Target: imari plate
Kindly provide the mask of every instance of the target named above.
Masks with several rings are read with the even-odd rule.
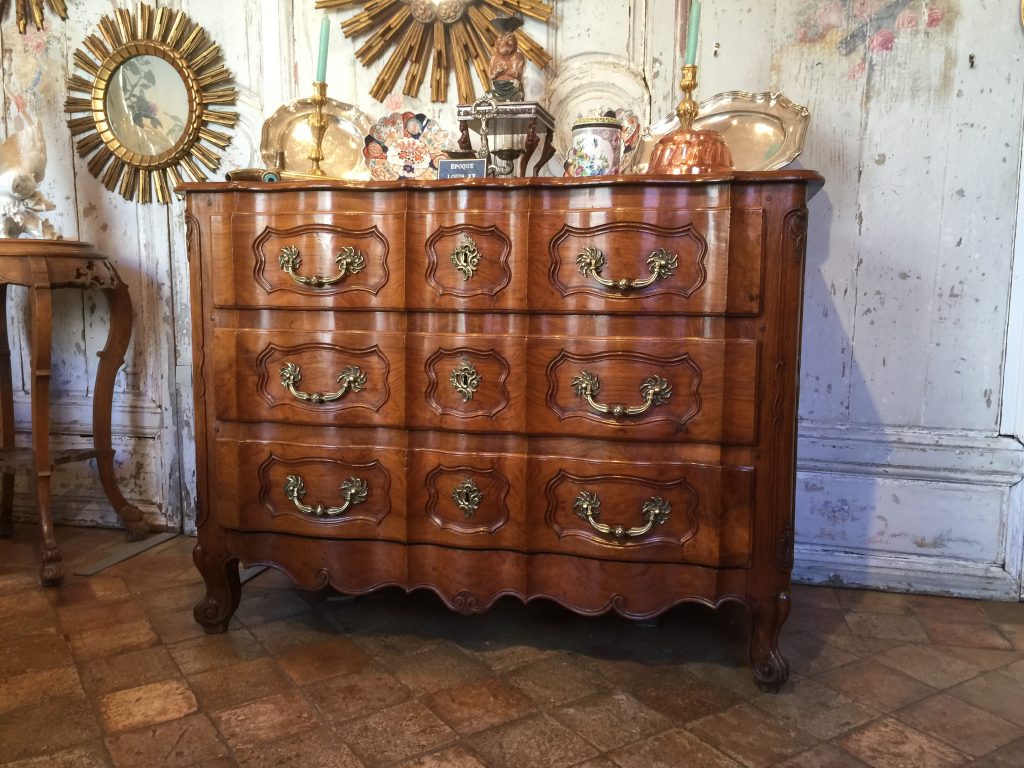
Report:
[[[379,120],[364,139],[363,158],[373,180],[414,179],[437,179],[437,160],[447,157],[447,151],[453,147],[449,134],[434,121],[421,114],[396,112]]]

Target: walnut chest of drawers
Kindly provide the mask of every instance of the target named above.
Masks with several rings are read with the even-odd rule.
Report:
[[[551,599],[579,613],[648,618],[684,601],[745,603],[752,613],[751,664],[758,684],[776,690],[789,673],[777,641],[790,604],[798,367],[807,198],[822,182],[816,174],[797,171],[712,177],[366,183],[312,182],[281,184],[211,183],[184,186],[191,285],[199,508],[195,560],[208,588],[194,615],[210,632],[223,631],[239,601],[238,562],[273,564],[305,588],[328,586],[355,595],[386,586],[434,590],[451,609],[482,612],[501,596]]]

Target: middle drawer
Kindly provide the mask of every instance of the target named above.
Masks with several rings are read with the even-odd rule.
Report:
[[[404,334],[355,332],[291,332],[244,329],[217,329],[214,333],[216,367],[215,384],[216,419],[230,421],[270,421],[326,426],[356,425],[365,426],[402,426],[405,418],[404,393]]]

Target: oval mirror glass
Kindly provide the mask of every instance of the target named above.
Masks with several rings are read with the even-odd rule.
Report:
[[[189,107],[188,94],[185,83],[172,65],[157,56],[139,55],[126,60],[112,75],[108,86],[105,102],[108,123],[116,138],[130,151],[143,155],[158,155],[172,148],[183,137],[187,124]]]

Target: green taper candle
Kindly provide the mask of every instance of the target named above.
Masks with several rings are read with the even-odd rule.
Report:
[[[319,53],[317,71],[316,82],[326,82],[326,70],[328,49],[330,30],[330,23],[327,17],[323,17],[321,25]]]
[[[688,27],[687,44],[684,65],[693,67],[696,63],[697,48],[701,14],[701,0],[691,0],[691,4],[688,22]]]

